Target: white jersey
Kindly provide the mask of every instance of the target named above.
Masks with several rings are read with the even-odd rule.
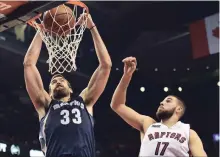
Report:
[[[159,156],[180,157],[189,157],[189,145],[188,147],[189,139],[190,126],[189,124],[185,124],[179,121],[176,124],[169,128],[165,125],[161,123],[155,123],[151,125],[150,126],[147,130],[142,141],[142,142],[140,150],[139,157]]]

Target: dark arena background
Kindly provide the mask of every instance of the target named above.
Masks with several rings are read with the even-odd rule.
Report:
[[[112,95],[123,73],[123,66],[122,59],[129,56],[137,57],[137,69],[128,89],[127,104],[140,113],[156,118],[155,114],[158,106],[165,96],[172,94],[179,96],[185,101],[187,109],[182,121],[191,125],[201,138],[208,156],[213,157],[219,156],[219,47],[219,18],[212,27],[206,28],[204,23],[219,15],[219,1],[187,2],[158,2],[144,1],[138,2],[127,1],[119,2],[85,1],[100,33],[107,47],[113,63],[109,81],[103,94],[96,104],[94,110],[97,157],[138,157],[140,145],[140,135],[138,131],[128,125],[117,115],[111,110],[110,105]],[[65,2],[23,1],[19,2],[1,1],[0,6],[0,69],[1,73],[0,82],[0,157],[39,157],[43,155],[41,151],[38,138],[39,124],[37,115],[27,93],[24,82],[23,60],[29,45],[35,33],[34,29],[24,22],[40,13],[57,6]],[[86,30],[79,48],[77,58],[78,71],[65,74],[77,94],[86,86],[90,77],[98,64],[91,36],[88,30]],[[43,45],[38,67],[47,91],[51,76],[46,61],[48,57],[46,47]],[[213,40],[218,40],[217,44],[208,42],[206,32],[210,29]],[[210,47],[205,53],[205,45]]]

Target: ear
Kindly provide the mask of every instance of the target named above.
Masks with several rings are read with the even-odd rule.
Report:
[[[51,98],[52,98],[52,94],[51,87],[49,84],[49,89],[48,93]]]
[[[178,105],[180,106],[177,106],[176,111],[180,113],[181,113],[183,109],[182,106]]]
[[[70,92],[72,95],[73,91],[70,87]]]

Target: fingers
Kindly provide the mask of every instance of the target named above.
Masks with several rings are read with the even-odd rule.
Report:
[[[79,17],[77,21],[77,24],[76,25],[86,24],[86,27],[90,29],[91,27],[95,25],[90,14],[86,13],[82,13]]]
[[[132,68],[136,66],[135,62],[131,62],[131,66]]]
[[[89,17],[87,13],[82,13],[78,18],[77,20],[79,21],[86,18],[87,17]]]
[[[126,72],[132,73],[136,70],[137,62],[135,57],[128,57],[122,60],[123,64],[124,62],[124,67]]]
[[[91,20],[91,15],[87,13],[82,13],[78,18],[78,20],[85,18],[90,18]]]
[[[136,61],[136,58],[134,57],[126,57],[126,58],[121,61],[124,62],[131,62]]]
[[[85,14],[81,14],[78,18],[77,20],[79,21],[83,21],[81,20],[83,19],[87,16]]]
[[[137,63],[136,58],[134,57],[127,57],[121,61],[124,62],[122,63],[129,64],[134,63],[135,66]]]

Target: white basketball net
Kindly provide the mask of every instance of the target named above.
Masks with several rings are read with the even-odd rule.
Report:
[[[52,25],[51,30],[47,30],[47,32],[44,26],[43,20],[43,16],[40,17],[33,21],[32,23],[36,29],[36,30],[41,32],[41,36],[47,48],[49,56],[49,60],[48,58],[47,62],[49,65],[49,72],[52,74],[58,73],[71,72],[72,70],[76,71],[77,67],[75,62],[78,48],[83,36],[83,34],[86,28],[87,22],[87,18],[86,16],[82,16],[82,22],[79,23],[80,19],[78,19],[80,14],[86,13],[86,9],[78,6],[74,4],[73,13],[73,17],[75,17],[75,23],[73,27],[70,26],[70,19],[68,19],[68,24],[69,28],[72,32],[64,36],[61,36],[57,34],[58,33],[52,31],[53,25],[52,23]],[[60,26],[59,27],[59,31],[62,31],[65,35],[65,32],[62,27],[62,26],[57,23],[54,17],[55,17],[57,12],[56,10],[55,16],[50,18],[53,18],[53,22]],[[48,11],[50,14],[51,15],[50,11]],[[79,12],[80,10],[82,12],[80,13]],[[58,11],[58,6],[57,9]]]

